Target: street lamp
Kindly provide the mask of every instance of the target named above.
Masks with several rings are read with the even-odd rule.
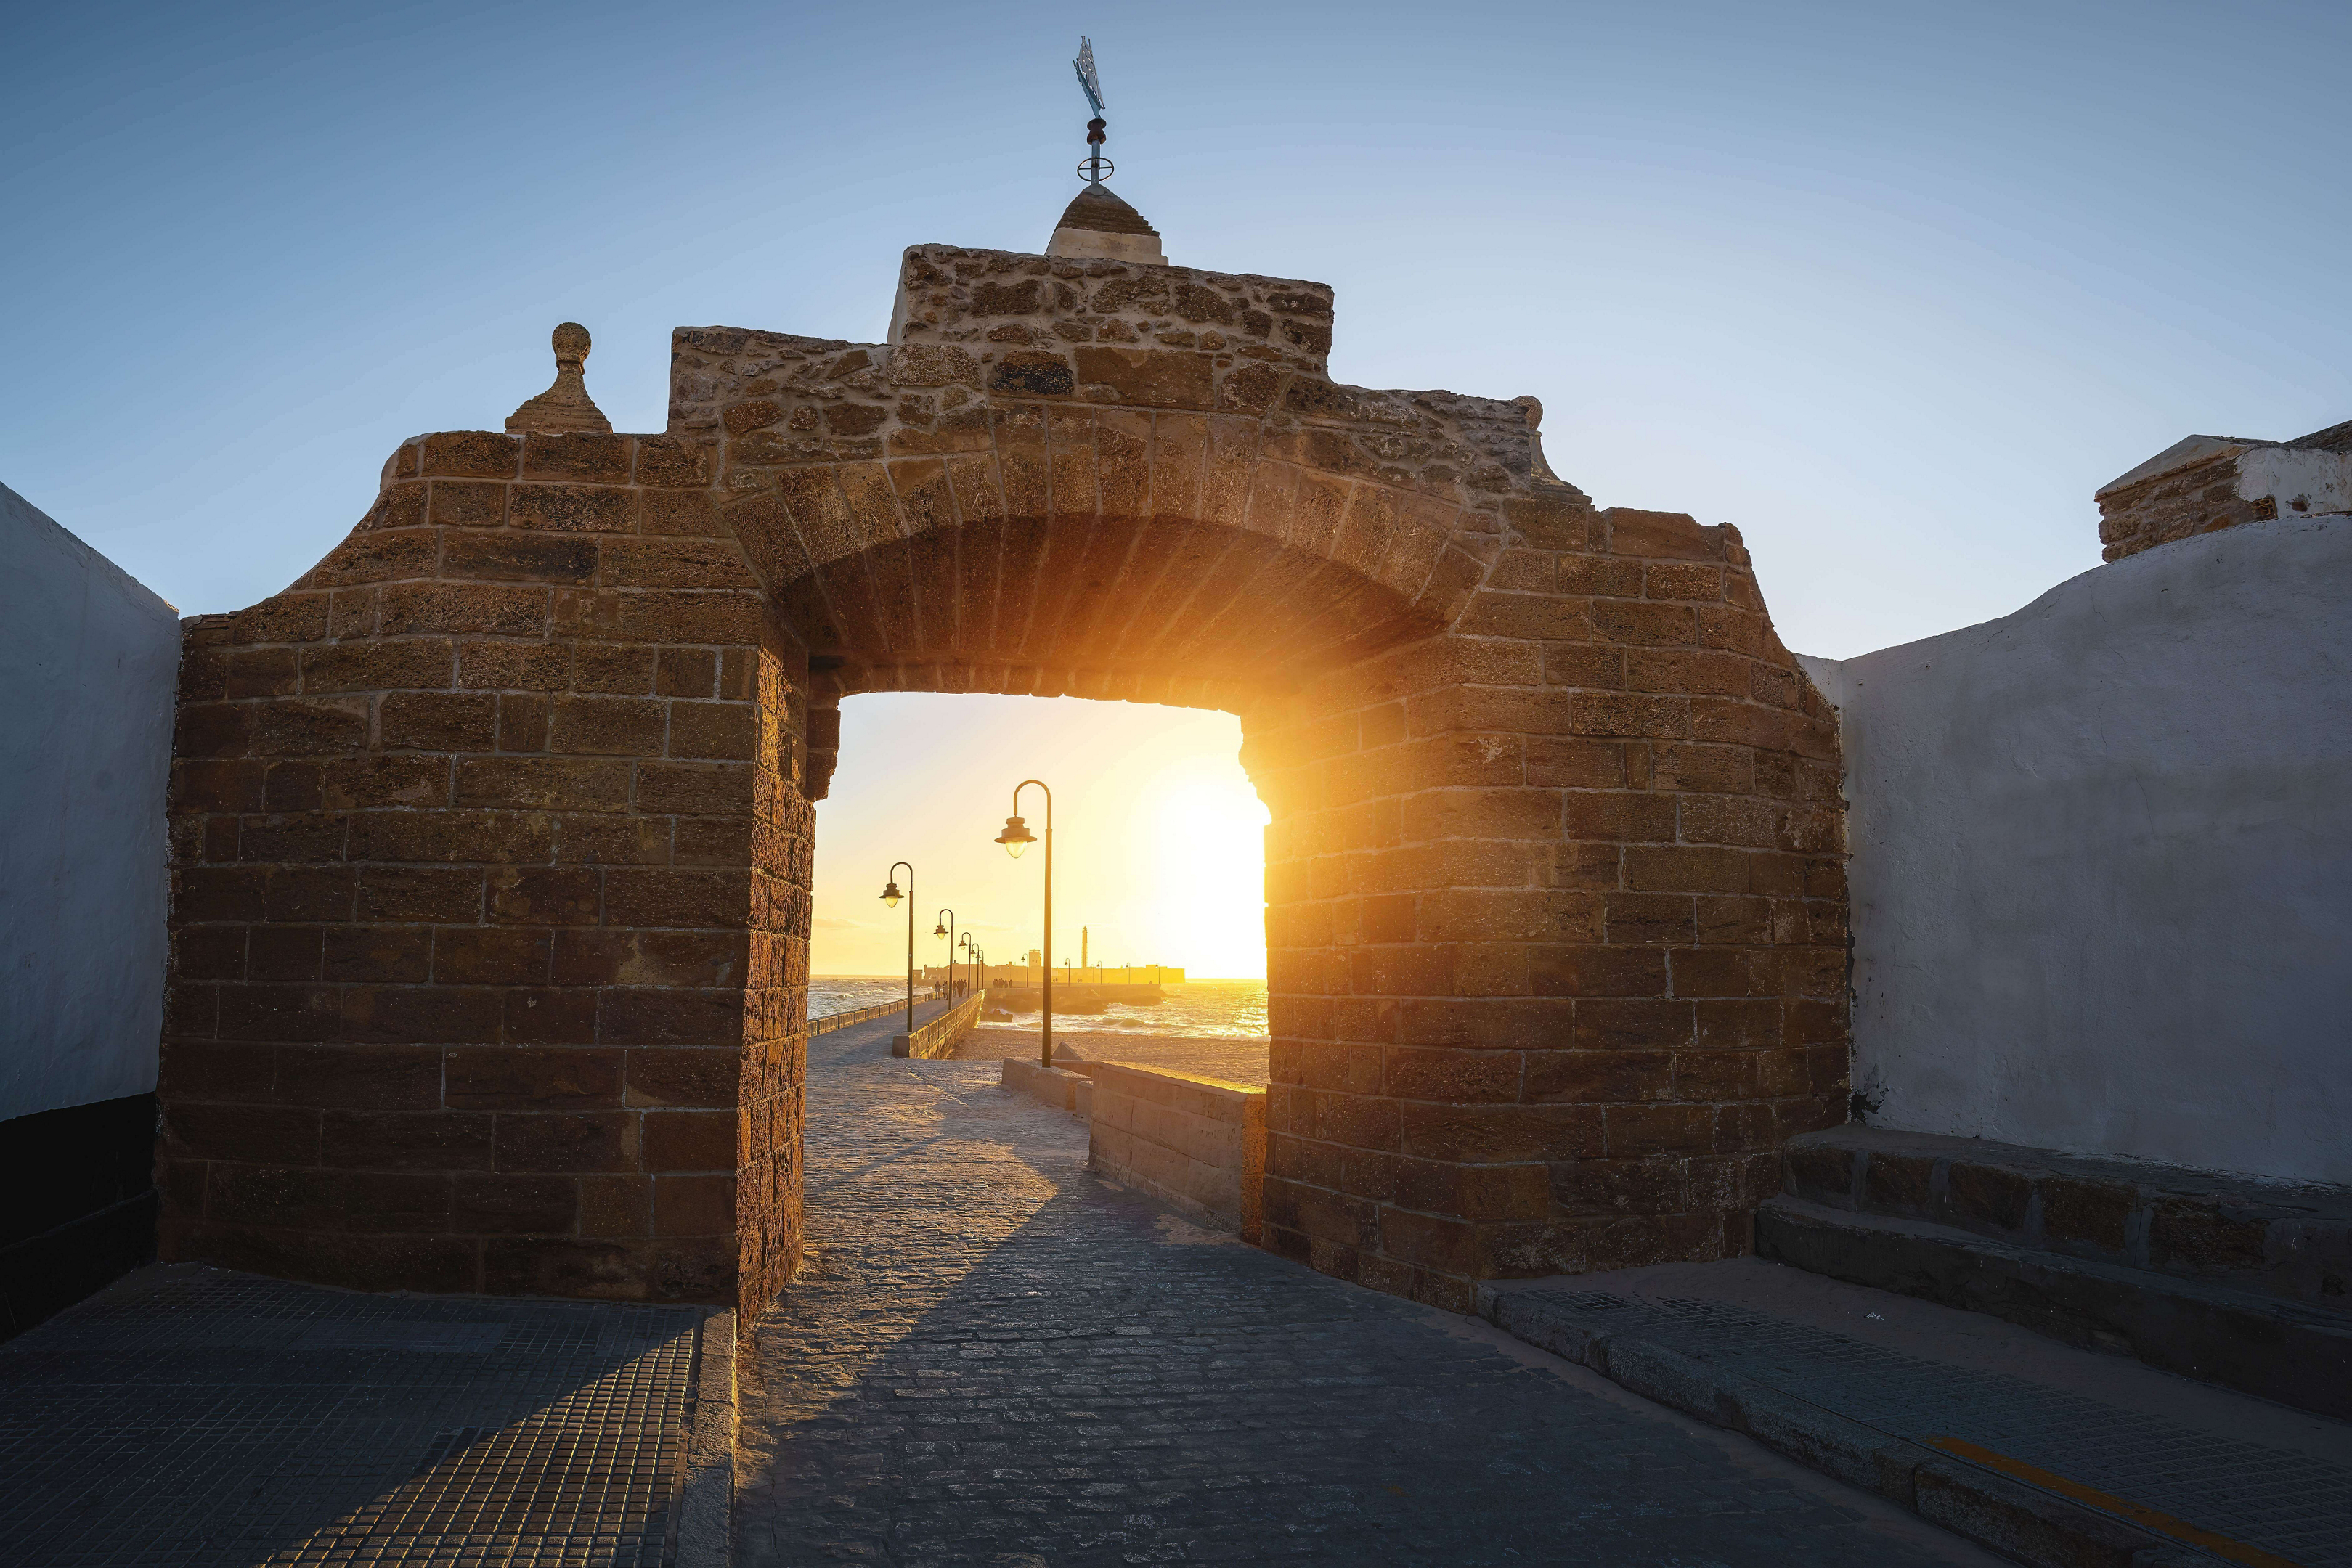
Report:
[[[911,863],[897,861],[890,868],[890,878],[880,896],[887,907],[895,908],[903,897],[895,878],[895,871],[902,866],[909,872],[905,897],[909,900],[908,921],[907,960],[907,1031],[910,1040],[915,1032],[913,988],[914,967],[914,910],[911,901],[914,891],[914,879]]]
[[[934,936],[946,938],[949,942],[948,963],[948,1005],[951,1009],[956,1004],[954,964],[955,957],[954,915],[952,909],[942,909],[939,915],[940,924],[935,927]]]
[[[1015,787],[1013,800],[1015,813],[1008,817],[1004,830],[994,841],[1003,844],[1011,855],[1017,860],[1029,843],[1035,841],[1018,813],[1020,790],[1034,784],[1045,792],[1046,803],[1044,841],[1044,976],[1042,998],[1041,1060],[1045,1067],[1052,1067],[1052,890],[1053,859],[1050,789],[1040,780],[1029,779]]]

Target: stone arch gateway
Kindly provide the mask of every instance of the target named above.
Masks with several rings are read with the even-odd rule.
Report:
[[[1847,1092],[1845,906],[1834,722],[1771,630],[1738,533],[1667,513],[1598,508],[1545,466],[1531,402],[1351,389],[1328,378],[1333,296],[1324,286],[1139,263],[921,246],[907,252],[889,343],[866,346],[732,329],[678,331],[666,434],[533,428],[422,436],[396,451],[363,522],[287,592],[189,627],[173,772],[173,982],[163,1054],[163,1253],[361,1288],[766,1302],[797,1260],[811,832],[837,753],[840,697],[886,688],[1070,695],[1228,708],[1243,718],[1245,764],[1269,807],[1266,887],[1272,1042],[1266,1244],[1325,1270],[1461,1311],[1475,1281],[1738,1253],[1787,1135],[1843,1121]]]

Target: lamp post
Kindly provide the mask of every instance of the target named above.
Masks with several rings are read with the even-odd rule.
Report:
[[[951,1009],[956,1004],[957,999],[954,988],[955,946],[954,916],[952,910],[943,908],[939,914],[940,924],[935,927],[934,936],[947,938],[949,943],[947,970],[948,1007]]]
[[[1052,916],[1053,854],[1050,788],[1039,780],[1029,779],[1015,787],[1013,799],[1015,813],[1008,817],[1005,828],[994,841],[1003,844],[1013,858],[1018,859],[1029,842],[1035,841],[1018,813],[1020,790],[1034,784],[1045,792],[1046,805],[1044,839],[1044,975],[1042,998],[1041,1061],[1045,1067],[1052,1066]]]
[[[910,1040],[915,1031],[913,986],[915,957],[914,908],[912,903],[915,883],[910,862],[896,862],[890,867],[891,876],[880,896],[886,906],[895,908],[902,897],[895,878],[895,872],[903,865],[908,872],[908,885],[904,896],[908,902],[907,952],[907,1031]]]

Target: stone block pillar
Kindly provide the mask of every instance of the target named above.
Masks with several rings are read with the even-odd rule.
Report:
[[[1744,1254],[1755,1206],[1778,1187],[1777,1151],[1788,1136],[1843,1122],[1847,1090],[1844,897],[1835,719],[1772,633],[1737,532],[1675,515],[1586,507],[1580,503],[1516,508],[1515,533],[1450,631],[1320,683],[1295,705],[1251,719],[1244,760],[1273,813],[1266,852],[1272,1061],[1265,1244],[1332,1274],[1465,1312],[1474,1281]]]
[[[799,736],[806,667],[713,515],[706,449],[670,438],[464,433],[422,437],[396,452],[369,518],[294,588],[240,613],[194,622],[187,642],[173,785],[173,970],[163,1061],[163,1255],[363,1288],[762,1303],[796,1257],[811,812],[802,793]]]

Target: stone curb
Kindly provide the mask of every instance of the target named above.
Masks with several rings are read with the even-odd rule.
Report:
[[[1796,1461],[1885,1498],[1968,1540],[2033,1568],[2188,1568],[2217,1560],[2181,1542],[1942,1453],[1899,1438],[1652,1341],[1604,1328],[1558,1305],[1550,1292],[1499,1290],[1489,1284],[1478,1290],[1478,1313],[1507,1333],[1603,1375],[1638,1395],[1718,1427],[1744,1434]]]
[[[707,1314],[698,1334],[698,1374],[694,1411],[688,1433],[676,1537],[675,1568],[731,1568],[734,1543],[735,1454],[738,1427],[738,1406],[735,1359],[736,1313],[722,1310]]]

